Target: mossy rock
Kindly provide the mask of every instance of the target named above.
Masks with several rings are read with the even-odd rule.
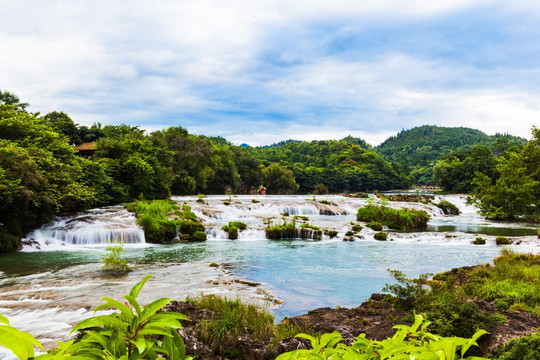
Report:
[[[486,244],[486,240],[481,237],[477,237],[474,241],[473,244],[476,245],[482,245]]]
[[[381,231],[382,229],[382,224],[378,222],[372,221],[368,223],[365,225],[375,231]]]
[[[377,240],[382,241],[386,241],[388,236],[387,233],[381,231],[374,234],[374,238]]]
[[[207,236],[205,232],[200,231],[196,231],[191,238],[191,241],[198,242],[205,241],[207,240]]]
[[[503,236],[499,235],[496,239],[496,244],[499,245],[507,245],[511,244],[511,241],[507,238]]]

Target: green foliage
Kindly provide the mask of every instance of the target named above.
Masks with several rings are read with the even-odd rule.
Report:
[[[351,230],[356,233],[357,232],[361,231],[362,230],[362,226],[357,224],[355,224],[353,225]]]
[[[40,355],[41,360],[70,358],[107,359],[111,358],[131,360],[140,359],[156,359],[166,355],[169,359],[191,359],[186,357],[183,339],[179,336],[177,329],[182,328],[180,320],[189,320],[184,314],[170,312],[158,312],[165,306],[171,302],[171,298],[161,298],[143,307],[137,302],[137,297],[145,283],[152,275],[148,275],[140,282],[133,287],[129,295],[124,295],[125,303],[107,297],[101,298],[105,303],[96,308],[95,312],[103,309],[112,308],[117,311],[108,315],[99,315],[82,321],[73,328],[72,333],[77,331],[81,334],[76,341],[70,341],[60,345],[59,349],[53,354]]]
[[[313,190],[313,194],[318,195],[324,195],[329,193],[327,186],[321,183],[317,183],[319,184],[315,184]]]
[[[388,269],[389,272],[399,284],[388,284],[381,290],[383,291],[392,293],[396,298],[395,306],[396,308],[405,310],[412,309],[416,306],[421,303],[423,297],[428,293],[427,286],[427,280],[430,274],[421,274],[418,279],[413,279],[407,278],[405,274],[401,271]]]
[[[374,221],[370,221],[365,225],[375,231],[381,231],[382,229],[382,224],[378,222]]]
[[[405,208],[403,209],[395,209],[382,206],[373,205],[369,204],[359,209],[357,213],[357,221],[366,221],[371,222],[375,221],[394,229],[409,230],[417,228],[423,228],[427,226],[427,223],[430,217],[425,211]]]
[[[510,240],[507,238],[503,236],[500,235],[496,237],[496,244],[499,245],[507,245],[511,244]]]
[[[431,334],[426,329],[431,324],[420,315],[416,315],[412,326],[402,325],[395,326],[396,332],[392,337],[382,341],[377,341],[366,339],[365,334],[360,334],[349,347],[342,343],[343,337],[338,332],[328,333],[318,338],[305,334],[300,334],[296,336],[307,339],[311,342],[312,349],[306,350],[297,350],[279,355],[275,360],[301,359],[347,359],[370,360],[398,359],[449,360],[462,359],[475,360],[488,359],[477,357],[465,356],[468,350],[473,346],[477,346],[476,340],[487,332],[482,330],[475,333],[471,338],[449,337],[445,338]]]
[[[501,304],[504,302],[506,304],[505,308],[517,308],[534,313],[540,316],[540,255],[528,254],[517,254],[504,248],[500,256],[494,260],[494,266],[488,265],[477,267],[467,272],[467,274],[471,279],[468,283],[463,286],[463,290],[468,296],[487,301],[496,301]]]
[[[191,241],[199,242],[208,240],[207,239],[207,236],[205,232],[201,231],[196,231],[191,238]]]
[[[233,221],[222,227],[223,230],[228,233],[228,238],[232,240],[237,239],[238,237],[238,232],[241,231],[245,230],[248,226],[244,223],[239,221]]]
[[[204,232],[204,226],[192,211],[188,205],[184,204],[180,207],[177,203],[171,200],[142,200],[124,205],[130,211],[135,213],[137,217],[137,224],[141,226],[145,233],[146,241],[154,243],[164,243],[171,242],[178,237],[181,240],[192,240],[195,233],[200,232]],[[195,241],[202,241],[203,236],[200,233]]]
[[[494,354],[493,360],[535,360],[540,359],[540,333],[536,332],[525,336],[512,339],[501,349]]]
[[[121,238],[118,242],[108,244],[106,248],[106,253],[102,257],[102,269],[107,271],[120,272],[126,272],[130,270],[127,259],[122,259],[121,256],[124,252]]]
[[[481,214],[491,219],[521,219],[533,221],[540,221],[540,177],[540,129],[533,127],[532,132],[532,139],[526,147],[512,147],[497,159],[496,171],[494,175],[477,172],[474,181],[475,188],[472,194],[471,202],[478,206]]]
[[[285,221],[281,224],[275,224],[277,225],[270,224],[265,228],[266,238],[269,239],[289,239],[296,238],[296,226],[294,221],[290,222]]]
[[[9,325],[9,320],[0,314],[0,345],[10,350],[21,360],[26,360],[34,357],[34,346],[44,349],[41,343],[31,335],[25,332],[19,330]]]
[[[296,182],[292,171],[276,163],[274,163],[263,169],[263,180],[267,188],[269,193],[275,194],[290,193],[295,193],[298,189],[298,185]]]
[[[475,245],[484,245],[486,244],[486,240],[484,238],[480,237],[476,237],[473,243]]]
[[[387,162],[378,155],[358,142],[328,140],[328,141],[283,142],[270,147],[252,148],[248,150],[266,166],[276,162],[292,171],[301,193],[307,193],[312,192],[317,184],[324,184],[329,192],[336,193],[347,191],[357,192],[372,189],[386,190],[400,188],[407,188],[410,184],[408,175],[401,166]]]
[[[434,184],[433,173],[433,164],[442,157],[456,150],[469,151],[475,145],[489,145],[497,155],[501,149],[511,145],[526,144],[528,140],[506,134],[497,134],[493,136],[489,136],[482,132],[474,129],[459,127],[442,127],[425,125],[408,130],[403,130],[395,136],[391,137],[376,148],[377,152],[389,161],[396,162],[407,168],[410,173],[414,178],[414,182],[419,185]]]
[[[473,189],[473,181],[476,172],[481,172],[493,178],[495,172],[496,160],[489,147],[485,145],[477,145],[468,151],[456,151],[438,160],[433,169],[434,177],[436,184],[440,186],[446,191],[460,193],[470,193]]]
[[[265,311],[261,311],[257,306],[250,304],[244,304],[239,300],[230,300],[213,295],[196,298],[191,298],[187,300],[202,309],[207,309],[220,315],[208,320],[202,320],[197,329],[199,339],[210,346],[218,355],[230,358],[238,358],[240,354],[237,349],[236,345],[236,341],[238,337],[249,333],[254,339],[264,340],[272,337],[275,329],[273,315]]]
[[[387,233],[383,232],[378,232],[374,234],[374,238],[377,240],[382,241],[386,241],[388,236]]]
[[[455,205],[450,202],[445,200],[441,200],[436,206],[443,210],[443,212],[447,215],[459,215],[460,213],[459,209]]]

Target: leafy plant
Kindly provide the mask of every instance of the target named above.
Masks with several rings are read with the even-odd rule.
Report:
[[[23,331],[21,331],[9,325],[10,324],[8,319],[0,314],[0,344],[10,350],[21,360],[25,360],[34,357],[34,346],[44,349],[41,343],[31,335]]]
[[[347,359],[370,360],[401,359],[446,360],[464,359],[469,360],[488,360],[484,358],[469,356],[465,358],[467,351],[473,346],[477,346],[476,340],[487,332],[483,330],[477,331],[471,338],[449,337],[445,338],[434,335],[426,331],[429,321],[425,321],[421,315],[415,315],[413,325],[398,325],[393,328],[397,330],[393,337],[380,341],[366,339],[365,334],[360,334],[349,347],[342,343],[343,337],[338,332],[328,333],[316,338],[306,334],[298,334],[297,337],[308,339],[311,343],[312,349],[303,349],[285,353],[278,356],[275,360],[304,359]]]
[[[102,269],[107,271],[126,272],[130,270],[127,259],[120,258],[124,251],[122,237],[117,242],[113,243],[109,243],[106,247],[106,253],[102,257]]]
[[[393,294],[397,298],[395,307],[401,309],[411,309],[418,305],[421,299],[428,293],[427,284],[427,280],[431,274],[421,274],[418,279],[413,279],[407,278],[405,274],[401,271],[388,269],[388,271],[399,284],[386,284],[382,291],[387,291]]]
[[[540,359],[540,333],[536,332],[523,337],[520,337],[512,339],[501,349],[495,353],[494,360],[533,360]]]
[[[423,228],[427,226],[427,223],[430,218],[426,211],[405,208],[401,209],[395,209],[384,206],[379,206],[372,204],[368,204],[357,211],[357,221],[378,222],[394,229],[409,230],[417,228]]]
[[[124,295],[125,303],[106,297],[101,299],[106,302],[96,308],[95,312],[112,307],[118,311],[111,314],[95,316],[82,321],[73,328],[72,332],[81,331],[80,339],[61,344],[56,353],[43,355],[37,358],[41,360],[70,358],[131,360],[142,359],[156,359],[162,356],[166,356],[170,359],[192,359],[185,355],[185,348],[183,340],[178,333],[177,329],[183,328],[179,320],[189,320],[185,315],[173,312],[159,312],[163,307],[171,302],[171,298],[162,298],[154,301],[146,306],[141,306],[136,299],[142,288],[151,275],[147,275],[144,279],[133,287],[129,295]]]

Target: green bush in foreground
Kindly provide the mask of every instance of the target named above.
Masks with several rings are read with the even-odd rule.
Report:
[[[458,359],[473,360],[488,360],[484,358],[470,356],[465,357],[468,350],[473,346],[477,346],[476,340],[487,332],[483,330],[477,331],[471,338],[449,337],[445,338],[434,335],[426,331],[429,321],[425,321],[421,315],[415,315],[413,326],[399,325],[393,327],[397,330],[394,336],[382,341],[367,340],[364,333],[359,335],[349,347],[341,342],[343,338],[338,332],[328,333],[316,338],[306,334],[300,334],[296,336],[311,340],[312,350],[303,349],[285,353],[278,356],[275,360],[304,359],[347,359],[370,360],[401,359],[444,360],[454,360]]]
[[[371,222],[375,221],[385,225],[392,229],[409,230],[417,228],[425,228],[430,217],[426,211],[410,209],[406,208],[402,209],[395,209],[384,206],[381,206],[369,204],[357,210],[357,220],[362,221]]]
[[[74,359],[111,359],[128,360],[149,359],[154,360],[165,357],[169,359],[187,360],[192,358],[186,356],[184,343],[177,330],[183,327],[179,320],[189,320],[185,315],[173,312],[158,312],[165,306],[171,302],[171,298],[162,298],[154,301],[146,306],[141,306],[136,299],[144,285],[151,275],[147,275],[144,279],[133,287],[129,295],[124,295],[125,303],[107,297],[101,298],[106,302],[96,308],[95,312],[105,309],[114,308],[116,312],[106,315],[99,315],[82,321],[73,328],[72,333],[77,331],[81,334],[74,340],[63,343],[59,342],[59,347],[50,353],[39,355],[34,359],[45,360]],[[13,350],[20,360],[25,360],[33,355],[32,344],[41,347],[40,343],[28,334],[17,330],[8,329],[3,331],[5,326],[0,326],[0,343]],[[0,315],[0,322],[7,323],[7,319]],[[17,337],[18,342],[13,344],[14,340],[13,336]]]

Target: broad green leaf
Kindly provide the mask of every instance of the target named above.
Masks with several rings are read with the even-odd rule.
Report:
[[[95,317],[98,322],[99,320],[102,324],[107,325],[109,325],[117,329],[121,330],[126,331],[127,329],[128,324],[115,317],[108,315],[103,315]]]
[[[0,323],[2,323],[8,325],[9,325],[9,321],[8,318],[0,314]]]
[[[154,301],[146,306],[142,309],[141,320],[141,322],[146,320],[166,305],[170,303],[173,300],[170,298],[162,298]]]
[[[13,327],[12,326],[0,326],[0,345],[2,345],[13,352],[20,360],[25,360],[29,357],[34,357],[34,350],[33,346],[34,344],[38,345],[42,347],[40,343],[29,334],[23,332]]]
[[[139,354],[143,354],[146,348],[146,340],[143,338],[145,337],[139,337],[134,340],[129,341],[134,345],[136,346],[139,351]]]
[[[94,328],[102,325],[104,324],[95,317],[93,317],[84,320],[79,323],[74,327],[70,333],[71,335],[71,333],[85,329]]]
[[[132,289],[130,293],[130,296],[136,299],[144,285],[153,275],[146,275],[144,279],[140,282],[135,285]]]
[[[156,335],[171,336],[170,333],[162,328],[158,327],[146,326],[148,327],[146,327],[138,332],[139,335],[148,335],[146,336],[152,335]]]
[[[149,322],[145,325],[145,329],[148,325],[166,328],[180,329],[182,326],[179,321],[172,319],[161,319],[159,320],[153,321],[153,320]]]
[[[124,317],[124,320],[129,321],[131,320],[134,315],[133,316],[133,311],[126,305],[118,301],[108,297],[105,297],[101,299],[106,302],[108,304],[116,308],[121,312]],[[93,311],[96,312],[97,310]]]

